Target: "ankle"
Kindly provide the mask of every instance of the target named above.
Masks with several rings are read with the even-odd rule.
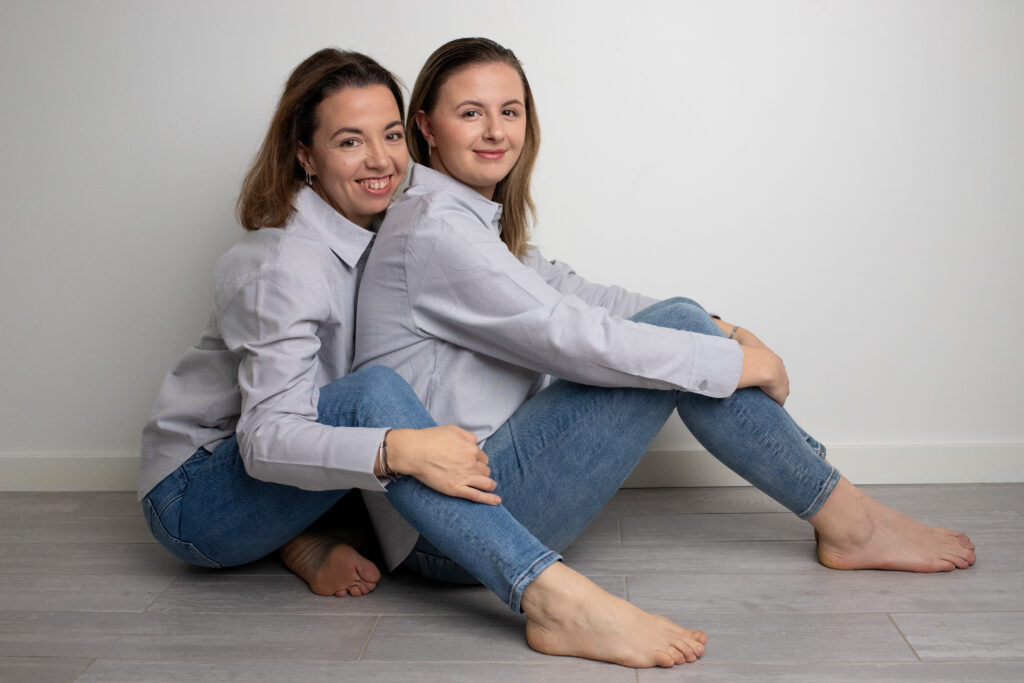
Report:
[[[870,499],[843,477],[820,509],[809,521],[821,537],[827,541],[858,544],[864,542],[875,533],[875,522],[870,509]]]
[[[551,619],[556,618],[558,614],[571,600],[571,588],[577,579],[584,577],[560,562],[555,562],[540,573],[525,589],[521,598],[521,607],[528,618]]]

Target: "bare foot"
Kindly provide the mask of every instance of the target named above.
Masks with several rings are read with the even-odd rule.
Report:
[[[683,628],[663,617],[646,612],[623,600],[608,593],[580,574],[561,563],[555,563],[542,572],[523,593],[522,605],[527,617],[526,635],[529,645],[535,650],[546,654],[574,656],[614,663],[630,667],[669,667],[686,662],[695,662],[703,653],[707,638],[704,632]]]
[[[287,567],[304,580],[315,594],[325,596],[361,596],[373,591],[381,577],[380,571],[372,562],[361,555],[351,546],[332,538],[307,531],[299,535],[281,548],[281,557]]]
[[[843,478],[820,510],[810,521],[815,527],[819,561],[825,566],[835,569],[881,569],[920,572],[951,571],[955,568],[965,569],[976,563],[975,546],[965,534],[947,529],[930,527],[871,498]]]

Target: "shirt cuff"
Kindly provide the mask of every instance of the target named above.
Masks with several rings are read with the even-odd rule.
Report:
[[[700,372],[691,372],[689,391],[714,398],[725,398],[734,393],[739,383],[743,362],[743,352],[737,340],[701,334],[700,341],[695,347],[692,368],[700,368]]]

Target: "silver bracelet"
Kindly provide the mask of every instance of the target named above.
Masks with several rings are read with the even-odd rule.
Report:
[[[739,328],[739,326],[735,326],[728,336],[728,339],[733,339],[735,334]]]
[[[391,469],[388,463],[386,441],[387,435],[393,430],[389,427],[385,432],[381,440],[378,450],[378,457],[377,459],[381,467],[382,475],[387,478],[394,479],[398,478],[399,475],[392,470]]]

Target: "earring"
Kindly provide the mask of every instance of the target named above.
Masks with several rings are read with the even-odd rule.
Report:
[[[307,169],[306,174],[306,182],[307,186],[312,187],[312,178]]]

